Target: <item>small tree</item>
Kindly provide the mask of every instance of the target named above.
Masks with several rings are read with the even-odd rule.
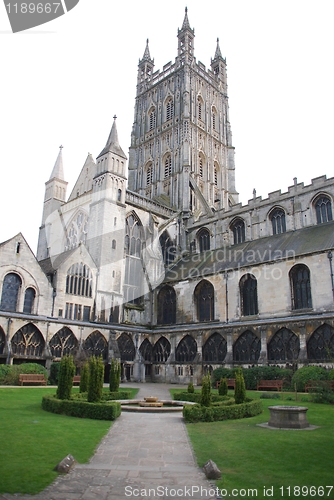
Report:
[[[241,369],[239,369],[236,374],[235,385],[235,402],[236,404],[240,404],[244,402],[246,398],[246,392],[244,378]]]
[[[101,356],[99,357],[92,356],[89,361],[89,372],[88,393],[87,398],[88,402],[97,402],[101,400],[102,396],[104,375],[104,366],[103,361]]]
[[[71,395],[71,391],[73,386],[73,378],[75,374],[76,369],[74,363],[72,355],[65,355],[61,360],[59,368],[57,393],[56,394],[58,399],[67,400],[65,399],[70,399]]]
[[[87,360],[82,367],[80,373],[80,387],[79,389],[80,393],[89,391],[88,390],[89,376],[89,364]]]
[[[202,382],[201,396],[200,403],[203,406],[210,406],[211,404],[211,378],[209,373],[207,376],[203,377]]]
[[[224,396],[226,396],[228,392],[228,388],[227,379],[225,378],[221,378],[218,390],[219,395]]]
[[[192,382],[191,381],[188,385],[187,390],[188,393],[194,393],[195,389],[194,390],[194,386]]]
[[[121,373],[121,365],[119,361],[115,359],[112,359],[111,363],[109,381],[109,388],[110,392],[118,392],[119,390],[120,379]]]

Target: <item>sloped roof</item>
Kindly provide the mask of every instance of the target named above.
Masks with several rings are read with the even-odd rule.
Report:
[[[235,245],[225,246],[221,248],[204,252],[200,254],[196,253],[188,254],[181,259],[171,268],[166,273],[165,282],[178,281],[221,273],[227,270],[233,270],[249,266],[256,266],[262,264],[283,260],[292,259],[306,255],[328,251],[334,248],[334,222],[327,223],[308,227],[298,230],[275,235],[254,240]]]

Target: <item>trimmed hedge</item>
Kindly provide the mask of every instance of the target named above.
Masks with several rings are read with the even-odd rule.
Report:
[[[183,410],[183,416],[186,422],[190,423],[219,421],[233,419],[239,419],[258,415],[262,413],[262,401],[258,400],[250,400],[241,404],[236,404],[228,406],[224,405],[206,407],[198,405],[184,405]]]
[[[22,374],[43,374],[48,381],[48,374],[46,368],[40,364],[36,363],[23,363],[16,365],[0,365],[0,385],[19,385],[19,376],[22,372]]]
[[[81,418],[87,418],[101,420],[114,420],[121,415],[121,406],[119,402],[107,403],[90,403],[86,401],[72,399],[70,400],[63,400],[57,399],[55,395],[48,395],[42,397],[42,408],[43,410],[57,414],[63,414],[70,416]]]
[[[201,393],[176,392],[173,396],[173,399],[177,401],[187,401],[191,402],[200,403],[201,401]],[[217,402],[222,402],[230,398],[216,394],[211,394],[211,401],[212,403]]]
[[[243,368],[242,371],[244,377],[245,385],[247,390],[256,390],[257,384],[260,380],[283,380],[285,388],[291,387],[291,379],[294,372],[290,369],[282,368],[274,366],[255,366],[250,368]],[[213,387],[216,387],[216,382],[221,380],[221,378],[236,378],[236,373],[239,368],[227,369],[229,368],[219,367],[212,372]]]

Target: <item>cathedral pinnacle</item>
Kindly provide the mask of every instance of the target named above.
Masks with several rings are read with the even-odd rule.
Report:
[[[60,180],[65,180],[64,177],[63,162],[62,155],[62,151],[63,147],[62,144],[59,148],[59,152],[54,166],[51,174],[50,179],[56,178]]]
[[[214,59],[222,58],[222,56],[219,44],[219,38],[217,38],[217,45],[215,54]]]
[[[115,114],[113,117],[114,120],[106,145],[102,151],[99,156],[100,156],[110,151],[115,153],[120,156],[126,158],[126,156],[120,146],[119,143],[117,130],[116,123],[117,116]]]

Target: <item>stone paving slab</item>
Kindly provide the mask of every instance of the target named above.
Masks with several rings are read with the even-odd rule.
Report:
[[[129,498],[158,498],[162,500],[174,498],[190,498],[194,500],[216,499],[212,494],[212,486],[196,463],[183,419],[182,413],[140,413],[124,412],[113,424],[98,446],[94,455],[87,464],[76,464],[69,474],[59,476],[51,485],[38,495],[0,495],[0,500],[26,499],[26,500],[118,500]],[[168,384],[138,384],[139,389],[138,398],[155,395],[161,399],[170,399]],[[133,387],[137,385],[129,382],[128,386]]]

